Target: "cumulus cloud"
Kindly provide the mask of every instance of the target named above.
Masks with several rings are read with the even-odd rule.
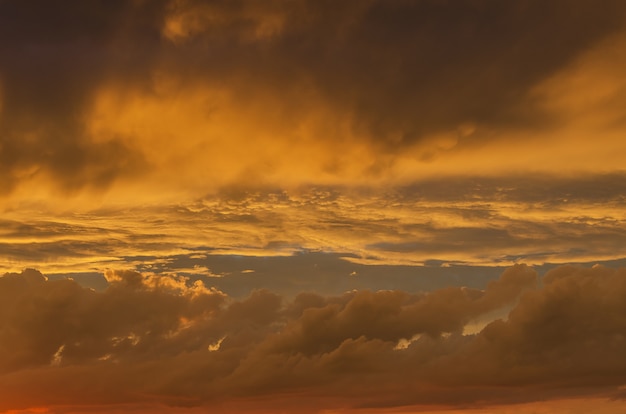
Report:
[[[558,267],[539,280],[535,272],[522,264],[508,269],[484,290],[451,287],[424,294],[399,291],[357,291],[330,297],[307,292],[287,301],[268,291],[256,291],[247,298],[235,300],[216,290],[173,276],[156,276],[128,271],[108,272],[109,288],[101,293],[83,288],[71,280],[50,281],[33,269],[0,277],[0,371],[0,408],[5,410],[44,406],[84,405],[153,404],[214,407],[218,404],[245,404],[256,399],[258,410],[310,401],[312,411],[338,407],[461,404],[497,404],[569,397],[575,395],[615,396],[626,382],[623,350],[626,343],[626,274],[623,269]],[[464,333],[463,329],[474,318],[511,307],[508,317],[487,323],[478,333]]]

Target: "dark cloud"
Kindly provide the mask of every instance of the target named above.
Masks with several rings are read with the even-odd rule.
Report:
[[[61,6],[34,0],[22,2],[5,1],[0,4],[2,104],[0,138],[0,170],[3,193],[34,177],[49,176],[67,189],[107,186],[120,175],[127,176],[146,169],[151,161],[132,136],[92,137],[85,123],[98,91],[108,86],[159,96],[152,81],[159,72],[181,80],[182,86],[217,85],[229,91],[238,103],[272,101],[281,122],[301,117],[320,102],[343,119],[349,119],[355,136],[366,137],[390,153],[442,131],[455,133],[463,146],[489,136],[489,132],[472,135],[476,124],[491,128],[506,125],[527,128],[550,120],[529,98],[528,91],[605,37],[623,28],[624,2],[605,0],[600,8],[595,2],[526,2],[468,1],[451,3],[436,1],[350,1],[339,4],[324,1],[268,2],[178,1],[174,2],[72,1]],[[314,126],[317,141],[341,140],[324,125]],[[329,161],[326,171],[341,174],[340,161]],[[368,167],[374,171],[385,166],[381,158]],[[423,155],[427,159],[432,151],[427,148]]]
[[[610,17],[591,3],[579,3],[574,7],[567,3],[526,2],[517,4],[493,1],[455,4],[428,1],[424,2],[373,2],[361,19],[350,26],[338,46],[329,47],[336,39],[334,29],[343,22],[322,33],[291,41],[289,46],[313,68],[312,72],[321,90],[356,113],[358,122],[372,131],[377,140],[387,137],[394,146],[393,131],[400,129],[399,140],[411,142],[437,131],[445,131],[468,122],[491,125],[514,123],[528,127],[537,122],[545,122],[525,99],[528,89],[543,78],[552,74],[592,43],[622,23],[622,6],[615,3],[605,5],[616,13]]]
[[[494,1],[463,2],[349,1],[339,6],[332,2],[305,1],[297,2],[272,2],[262,9],[249,2],[188,2],[180,3],[199,16],[189,42],[180,47],[196,51],[195,64],[205,69],[212,62],[218,64],[209,71],[211,77],[225,66],[242,77],[254,77],[262,87],[289,96],[285,90],[306,81],[333,107],[356,115],[355,129],[361,128],[376,140],[390,146],[415,141],[435,131],[449,130],[468,122],[490,125],[513,123],[525,127],[545,120],[526,96],[532,86],[553,74],[593,44],[622,27],[624,8],[620,2],[606,1],[600,9],[593,2],[551,2],[526,1],[520,4]],[[280,23],[270,37],[258,36],[246,43],[246,35],[259,29],[272,18]],[[208,49],[211,53],[196,53]]]
[[[138,82],[149,72],[159,39],[158,19],[155,15],[158,3],[145,4],[140,9],[131,2],[115,1],[73,1],[61,6],[43,1],[11,2],[5,1],[0,4],[2,19],[0,41],[2,96],[0,139],[0,158],[3,192],[9,191],[22,179],[28,179],[35,175],[50,175],[68,189],[89,185],[97,188],[109,184],[118,174],[134,172],[143,161],[140,154],[115,137],[105,142],[93,142],[85,128],[84,118],[95,90],[113,78],[121,82]]]
[[[165,273],[169,271],[182,272],[195,266],[205,266],[222,277],[205,278],[198,274],[189,276],[205,280],[231,296],[238,297],[247,296],[253,289],[269,289],[290,298],[301,292],[312,292],[325,295],[337,295],[347,291],[368,289],[379,290],[401,289],[409,292],[430,291],[448,286],[466,286],[474,288],[484,288],[490,280],[496,279],[503,269],[502,267],[460,266],[441,267],[439,263],[431,266],[388,265],[384,264],[369,265],[349,262],[358,257],[345,254],[338,254],[315,252],[302,252],[290,256],[268,257],[241,256],[208,254],[204,257],[193,257],[194,255],[178,255],[166,264],[153,266],[139,266],[139,270]]]
[[[579,203],[608,203],[619,205],[624,204],[626,193],[626,175],[619,170],[608,173],[585,174],[577,173],[564,175],[527,173],[523,174],[511,174],[497,177],[465,175],[461,176],[419,180],[407,186],[392,189],[388,197],[406,202],[426,202],[430,201],[449,202],[471,201],[478,202],[512,202],[539,208],[556,208]]]
[[[161,403],[177,406],[214,404],[263,397],[256,410],[290,402],[290,395],[312,402],[311,411],[338,406],[393,406],[411,404],[499,404],[586,395],[608,395],[626,383],[624,354],[626,323],[624,269],[562,267],[549,271],[538,286],[537,273],[523,265],[507,269],[497,281],[490,282],[486,289],[448,288],[420,295],[401,291],[362,291],[327,297],[307,292],[287,302],[269,291],[257,291],[245,299],[235,300],[184,278],[144,275],[128,271],[107,273],[110,286],[104,293],[85,289],[70,280],[47,281],[38,271],[29,270],[0,277],[1,358],[0,392],[3,410],[46,405],[82,404]],[[487,323],[478,334],[463,333],[463,328],[479,316],[513,306],[508,318]]]

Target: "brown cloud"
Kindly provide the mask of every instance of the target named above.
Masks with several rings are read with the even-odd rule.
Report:
[[[290,395],[311,403],[311,410],[337,407],[375,406],[506,403],[587,395],[607,395],[626,383],[624,352],[626,327],[624,269],[561,267],[549,272],[537,287],[537,275],[524,265],[508,269],[484,291],[462,288],[449,288],[423,294],[394,291],[361,291],[330,298],[306,293],[283,305],[279,296],[261,290],[237,302],[198,283],[191,285],[182,278],[149,276],[127,271],[109,273],[110,288],[100,293],[84,289],[71,280],[47,281],[38,271],[30,270],[0,278],[1,358],[0,392],[3,410],[43,406],[163,403],[176,406],[226,404],[243,404],[257,398],[257,410],[295,404]],[[476,334],[463,334],[462,329],[474,318],[506,306],[514,306],[506,320],[494,320]]]
[[[243,77],[256,76],[258,85],[288,97],[287,90],[307,79],[326,102],[354,115],[357,128],[364,127],[372,138],[395,146],[401,141],[415,141],[433,133],[452,130],[469,122],[484,124],[520,122],[527,125],[537,120],[524,100],[529,88],[552,74],[600,39],[618,29],[623,23],[623,9],[619,2],[606,2],[602,11],[590,3],[562,3],[526,2],[522,5],[496,2],[464,2],[453,6],[436,1],[414,2],[348,1],[339,6],[333,3],[309,1],[291,2],[275,1],[261,7],[252,2],[210,2],[179,1],[166,19],[164,31],[169,39],[186,39],[188,50],[210,46],[213,53],[212,60],[236,45],[236,49],[228,52],[229,60],[216,63],[209,76],[225,67]],[[471,135],[471,128],[463,127],[460,136]]]
[[[296,184],[304,180],[328,182],[385,176],[391,171],[402,176],[407,167],[397,158],[432,160],[437,154],[469,150],[494,139],[510,144],[523,144],[526,139],[510,133],[550,127],[573,109],[559,106],[572,77],[556,77],[583,56],[601,64],[589,68],[622,67],[604,60],[606,52],[586,53],[623,28],[624,8],[621,1],[604,1],[602,8],[591,2],[525,2],[521,4],[493,1],[450,3],[437,2],[371,1],[325,2],[301,0],[296,2],[192,1],[119,2],[73,1],[60,8],[43,1],[1,3],[1,33],[2,121],[0,133],[0,171],[4,193],[26,186],[32,191],[56,183],[63,189],[98,188],[138,174],[156,175],[150,185],[169,183],[175,188],[207,189],[207,182],[221,184],[245,181]],[[578,105],[573,112],[589,110]],[[593,88],[583,82],[585,92]]]
[[[0,137],[0,158],[3,192],[10,191],[21,182],[50,179],[68,190],[88,185],[97,188],[109,184],[116,176],[133,172],[142,161],[142,156],[119,139],[96,143],[88,136],[81,118],[95,88],[113,73],[131,82],[138,79],[133,69],[146,68],[151,65],[149,55],[132,51],[150,49],[150,20],[154,17],[153,6],[145,5],[140,11],[129,2],[71,2],[62,7],[41,1],[27,3],[2,2],[2,39],[0,51],[3,57],[0,71],[3,87]],[[135,40],[122,44],[117,37],[125,34]]]
[[[624,270],[561,267],[549,273],[538,288],[534,271],[517,265],[480,291],[496,270],[466,265],[615,260],[624,241],[624,174],[626,9],[623,1],[501,1],[267,0],[67,1],[61,6],[45,0],[0,1],[0,255],[2,272],[38,266],[50,279],[31,269],[0,278],[0,410],[54,406],[53,410],[114,408],[222,406],[225,411],[317,411],[335,408],[496,404],[584,395],[624,397]],[[101,276],[98,292],[61,275],[80,272]],[[239,298],[229,297],[199,281],[211,281]],[[415,291],[463,283],[473,288],[450,287],[423,294]],[[493,320],[511,309],[508,319]]]

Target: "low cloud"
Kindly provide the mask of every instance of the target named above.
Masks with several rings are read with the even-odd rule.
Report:
[[[174,276],[158,276],[128,271],[110,271],[106,276],[110,284],[103,293],[83,288],[71,280],[48,280],[35,269],[0,277],[0,410],[76,405],[112,407],[118,404],[213,407],[231,405],[261,410],[310,402],[310,412],[339,407],[388,407],[415,404],[437,407],[443,405],[505,404],[581,396],[617,396],[626,382],[626,360],[622,351],[626,345],[626,271],[597,266],[590,268],[563,266],[550,271],[541,279],[529,268],[521,264],[508,269],[484,290],[451,287],[424,294],[396,291],[356,291],[333,297],[304,292],[289,301],[266,290],[255,291],[247,298],[236,300],[202,284]],[[507,318],[490,321],[477,333],[464,333],[464,328],[479,317],[512,308]]]

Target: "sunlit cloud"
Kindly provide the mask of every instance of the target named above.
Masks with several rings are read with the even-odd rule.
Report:
[[[217,193],[187,203],[135,206],[132,211],[112,209],[79,213],[57,213],[51,220],[51,212],[28,209],[5,212],[0,247],[5,258],[4,271],[18,271],[25,267],[37,267],[49,273],[92,271],[103,272],[106,268],[148,266],[151,262],[166,272],[169,258],[177,255],[228,254],[250,256],[287,256],[304,251],[320,251],[341,254],[354,263],[422,266],[435,262],[462,265],[503,266],[522,261],[531,264],[604,261],[620,259],[622,254],[613,247],[624,242],[623,173],[566,178],[538,176],[488,177],[461,177],[415,183],[409,186],[382,189],[334,187],[311,187],[288,191],[266,188]],[[201,261],[179,268],[179,272],[219,275],[209,268],[193,267],[204,266]]]
[[[59,191],[76,195],[109,191],[114,200],[157,201],[240,183],[292,187],[301,183],[332,184],[407,182],[427,176],[530,171],[570,172],[621,168],[617,154],[624,151],[621,95],[623,6],[618,2],[608,2],[601,12],[585,5],[569,6],[570,14],[558,22],[577,30],[551,30],[558,7],[535,4],[526,8],[508,4],[497,11],[509,25],[496,26],[485,11],[493,6],[464,4],[451,12],[444,6],[423,2],[395,7],[379,2],[349,2],[333,7],[307,2],[237,3],[176,1],[111,7],[99,18],[102,24],[89,29],[92,55],[75,53],[87,46],[67,40],[87,28],[70,26],[45,42],[59,57],[20,50],[3,69],[3,153],[5,193],[23,199],[29,195],[49,198]],[[521,37],[518,16],[539,19],[532,36]],[[38,81],[29,65],[39,62],[50,66]],[[7,12],[20,19],[26,11],[12,5]],[[117,19],[139,19],[137,25],[113,24]],[[17,38],[21,26],[12,23],[5,28]],[[431,13],[442,25],[429,25],[423,18]],[[411,26],[400,17],[411,14],[416,19]],[[465,50],[443,56],[434,50]],[[428,36],[443,43],[433,50]],[[42,35],[48,26],[40,24]]]
[[[626,6],[622,0],[552,2],[353,0],[322,2],[315,0],[242,0],[68,1],[64,3],[0,1],[0,275],[0,411],[65,413],[100,412],[304,412],[314,413],[467,411],[563,412],[620,410],[624,398],[623,277],[626,237],[626,80]]]

